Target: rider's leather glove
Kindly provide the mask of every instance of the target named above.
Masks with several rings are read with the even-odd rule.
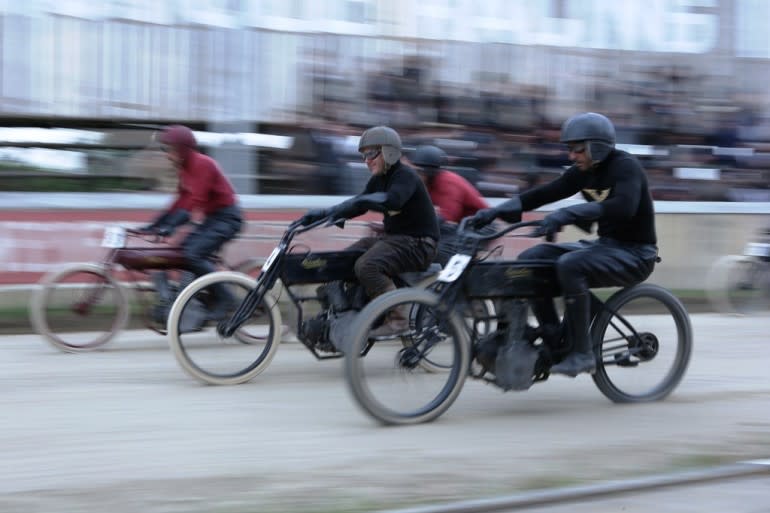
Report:
[[[181,209],[177,209],[163,216],[162,222],[155,227],[154,232],[161,237],[166,237],[171,235],[175,230],[179,226],[186,223],[190,218],[190,214],[187,210]]]
[[[312,209],[306,212],[299,220],[299,224],[303,226],[307,226],[320,220],[328,216],[329,214],[329,209],[318,208],[316,209]]]
[[[167,237],[171,235],[174,231],[174,228],[171,227],[167,225],[163,225],[158,227],[153,230],[153,234],[154,233],[161,237]]]
[[[141,234],[150,235],[156,234],[156,226],[153,224],[149,224],[151,225],[148,225],[137,228],[137,232]]]
[[[475,227],[480,228],[485,226],[489,224],[493,221],[498,217],[498,211],[494,208],[489,208],[485,209],[482,209],[476,212],[476,213],[471,219],[470,224]]]
[[[547,240],[551,241],[554,240],[555,234],[561,230],[562,224],[555,218],[548,216],[541,221],[541,224],[536,227],[531,234],[531,237],[537,237],[535,238],[543,237]]]
[[[489,224],[498,217],[509,223],[515,223],[521,221],[522,212],[523,208],[519,197],[515,197],[493,208],[480,210],[472,219],[472,223],[476,228],[480,228]]]

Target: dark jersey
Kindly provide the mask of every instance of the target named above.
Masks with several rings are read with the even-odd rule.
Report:
[[[423,183],[414,170],[400,163],[396,163],[387,170],[384,174],[371,176],[362,194],[386,192],[386,199],[383,206],[384,214],[383,224],[385,232],[391,234],[402,234],[417,237],[427,236],[439,240],[439,229],[436,213],[430,197]]]
[[[624,242],[657,244],[653,201],[650,194],[646,175],[641,165],[635,157],[627,152],[615,149],[605,160],[589,171],[582,171],[575,166],[571,167],[558,178],[551,182],[520,194],[523,211],[528,211],[571,196],[580,192],[586,200],[600,202],[603,211],[597,220],[598,226],[597,234],[601,237],[607,237]]]

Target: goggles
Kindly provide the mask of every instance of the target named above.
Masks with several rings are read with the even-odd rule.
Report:
[[[361,154],[364,161],[372,160],[378,157],[381,153],[381,148],[376,148],[378,149],[373,149],[362,152]]]

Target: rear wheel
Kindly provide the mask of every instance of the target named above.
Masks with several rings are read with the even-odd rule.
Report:
[[[104,345],[126,326],[129,316],[129,308],[125,290],[113,277],[107,274],[102,266],[92,264],[76,264],[45,275],[32,295],[30,305],[30,319],[33,329],[56,348],[68,352],[86,352]]]
[[[598,364],[593,380],[602,393],[612,401],[622,403],[655,401],[665,398],[674,390],[683,377],[689,362],[692,349],[692,330],[689,316],[681,302],[667,290],[652,284],[642,284],[617,292],[608,299],[603,310],[599,312],[593,323],[592,332]]]
[[[276,301],[270,294],[266,294],[261,304],[257,306],[252,316],[229,338],[221,336],[216,328],[217,322],[207,320],[210,305],[210,286],[222,284],[237,299],[226,315],[231,316],[245,297],[255,287],[255,280],[244,274],[231,271],[208,273],[194,281],[181,292],[173,304],[168,317],[168,339],[171,350],[183,370],[194,378],[204,383],[218,385],[231,385],[244,383],[254,378],[268,366],[278,348],[281,336],[281,315]]]
[[[446,411],[459,395],[468,372],[470,353],[465,323],[461,317],[453,313],[441,313],[438,301],[439,296],[427,290],[415,289],[400,289],[378,297],[363,309],[357,317],[351,333],[350,348],[345,357],[345,372],[349,388],[355,400],[363,410],[383,424],[415,424],[434,420]],[[398,336],[373,339],[370,334],[394,307],[409,315],[410,327],[407,333]],[[444,372],[429,372],[423,363],[439,354]],[[409,345],[403,343],[404,336],[410,340]],[[422,312],[419,320],[414,312]]]
[[[714,308],[721,313],[745,314],[751,314],[767,310],[770,306],[770,264],[754,257],[739,255],[726,255],[717,260],[710,268],[707,281],[709,298]]]

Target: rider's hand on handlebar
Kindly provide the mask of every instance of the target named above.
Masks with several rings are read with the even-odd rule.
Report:
[[[485,226],[489,224],[497,218],[498,214],[497,210],[494,208],[480,209],[470,220],[469,224],[476,228],[480,228]]]
[[[555,240],[555,236],[561,229],[561,224],[553,218],[545,217],[540,223],[532,232],[530,236],[537,238],[544,237],[546,240],[551,241]]]
[[[156,233],[156,227],[152,225],[147,225],[134,229],[135,233],[142,235],[155,235]]]
[[[154,233],[160,237],[166,237],[170,236],[173,232],[174,231],[172,227],[166,226],[160,226],[160,227],[155,228]]]

